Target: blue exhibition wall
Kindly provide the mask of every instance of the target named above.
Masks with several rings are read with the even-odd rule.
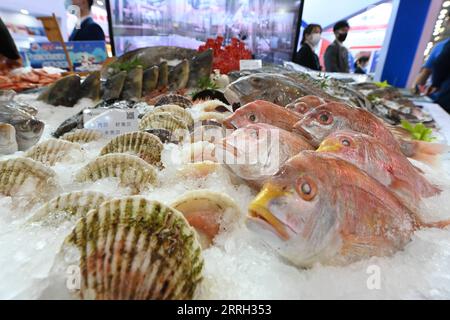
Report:
[[[413,64],[416,53],[421,37],[430,5],[432,0],[400,0],[399,6],[394,24],[383,70],[381,80],[386,80],[391,84],[400,87],[405,87],[407,83],[410,71]]]

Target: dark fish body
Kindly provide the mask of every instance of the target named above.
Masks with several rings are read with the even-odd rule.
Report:
[[[77,75],[69,75],[58,80],[45,90],[37,99],[54,106],[60,106],[72,107],[76,104],[80,97],[80,88],[81,90],[80,77]]]
[[[125,81],[127,77],[127,71],[123,71],[107,79],[103,90],[103,96],[102,98],[104,101],[115,100],[119,99],[125,83]]]
[[[183,61],[173,68],[172,69],[169,73],[168,77],[168,81],[171,90],[176,90],[183,89],[188,85],[189,77],[189,72],[190,68],[188,60],[183,60]]]
[[[101,88],[100,73],[99,71],[95,71],[90,74],[81,84],[79,95],[80,98],[88,98],[94,101],[98,101],[100,99],[101,95]]]
[[[142,94],[143,69],[141,66],[139,66],[129,71],[126,78],[123,86],[121,98],[125,100],[130,100],[137,101],[141,98]]]
[[[152,93],[152,91],[156,90],[158,85],[159,72],[159,68],[158,66],[154,66],[144,70],[143,75],[142,92],[142,96],[146,96]]]

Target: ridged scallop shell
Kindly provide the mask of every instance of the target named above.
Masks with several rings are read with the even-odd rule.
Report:
[[[57,264],[53,267],[52,272],[61,276],[67,272],[67,265],[78,265],[81,277],[79,289],[73,294],[82,299],[111,300],[181,300],[194,298],[198,286],[202,279],[203,259],[200,245],[194,232],[181,213],[156,201],[151,201],[139,196],[116,199],[105,202],[97,209],[90,211],[85,218],[80,219],[73,231],[66,239],[61,249]]]
[[[155,103],[155,107],[163,105],[174,104],[179,106],[183,108],[188,108],[192,107],[193,104],[191,100],[184,96],[175,94],[170,94],[162,97]]]
[[[146,115],[140,122],[139,126],[139,130],[144,131],[151,129],[162,129],[167,130],[171,132],[171,141],[184,141],[188,137],[189,133],[188,127],[186,123],[175,116],[167,112],[153,113],[153,112]]]
[[[225,194],[208,190],[201,189],[188,192],[176,200],[171,206],[175,209],[183,213],[189,224],[195,228],[199,235],[203,249],[209,247],[215,237],[220,231],[238,220],[241,214],[239,208],[232,198]]]
[[[41,163],[28,158],[17,158],[0,162],[0,193],[6,196],[19,197],[26,197],[30,203],[34,203],[36,201],[47,201],[57,195],[60,189],[60,187],[56,179],[56,173],[51,169]]]
[[[65,140],[70,142],[81,143],[88,143],[94,141],[100,140],[103,136],[104,135],[100,132],[95,130],[85,129],[79,129],[72,132],[69,132],[63,135],[60,139]]]
[[[194,125],[194,120],[189,112],[185,109],[177,105],[161,105],[163,106],[159,106],[154,109],[153,110],[154,113],[167,112],[168,112],[182,120],[183,122],[187,124],[188,127],[193,127]]]
[[[158,137],[163,144],[166,143],[174,143],[178,141],[172,141],[172,133],[169,131],[165,129],[146,129],[142,132],[146,132],[154,135]]]
[[[137,193],[147,185],[156,183],[156,169],[140,158],[136,156],[126,154],[114,153],[99,157],[82,168],[76,175],[75,179],[77,182],[94,181],[106,178],[114,177],[119,178],[122,186],[132,187],[134,193]]]
[[[196,104],[194,104],[192,108],[194,108],[202,112],[220,112],[218,113],[227,112],[233,112],[232,107],[223,103],[222,101],[218,100],[210,100]]]
[[[76,143],[71,142],[52,138],[36,145],[26,152],[24,156],[51,166],[58,162],[69,161],[74,158],[79,159],[83,155],[83,151],[80,145]]]
[[[228,117],[233,114],[230,112],[226,112],[222,113],[218,112],[203,112],[199,115],[198,120],[203,121],[210,120],[214,120],[220,123],[221,123]]]
[[[146,132],[130,132],[118,136],[114,138],[101,150],[100,155],[110,154],[111,153],[129,153],[137,156],[144,160],[151,165],[161,166],[161,153],[163,149],[163,144],[157,136]]]
[[[74,216],[78,218],[85,217],[90,210],[98,208],[102,202],[110,199],[100,192],[88,191],[75,191],[77,192],[65,193],[51,200],[38,209],[28,221],[31,222],[35,222],[46,221],[47,224],[54,225],[59,225],[62,221],[67,220],[70,216]],[[68,214],[68,216],[66,215],[61,218],[61,214]]]

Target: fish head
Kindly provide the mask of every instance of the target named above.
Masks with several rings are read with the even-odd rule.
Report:
[[[257,100],[247,104],[243,106],[237,110],[231,115],[223,121],[223,125],[229,128],[241,128],[246,126],[260,123],[264,123],[273,125],[278,126],[283,125],[285,120],[280,112],[287,111],[284,108],[267,101]]]
[[[32,118],[29,119],[16,121],[12,123],[15,128],[16,132],[16,138],[18,146],[20,151],[24,151],[28,149],[37,143],[40,139],[42,135],[45,125],[42,121]]]
[[[365,160],[365,146],[369,143],[371,139],[367,136],[363,134],[351,131],[344,130],[346,131],[337,131],[333,133],[324,139],[317,150],[317,152],[324,152],[334,154],[340,158],[354,163],[358,160]]]
[[[307,104],[303,102],[294,102],[287,105],[286,106],[287,109],[302,115],[305,114],[313,108]]]
[[[258,180],[268,178],[277,172],[279,168],[282,155],[280,155],[280,129],[266,124],[251,124],[243,128],[239,128],[222,140],[222,144],[218,145],[216,149],[216,153],[219,159],[233,172],[238,176],[246,180]]]
[[[263,236],[266,241],[278,251],[281,255],[297,265],[306,266],[311,262],[319,260],[328,254],[328,250],[332,250],[337,247],[338,227],[337,209],[333,202],[336,192],[329,183],[329,178],[324,166],[311,162],[310,151],[305,151],[292,158],[281,168],[279,172],[266,182],[261,191],[250,204],[248,213],[247,226]]]
[[[293,131],[302,135],[303,135],[308,142],[317,147],[323,140],[333,132],[342,129],[350,129],[350,121],[348,115],[348,109],[352,107],[338,103],[328,103],[311,110],[305,114],[303,118],[294,125]]]

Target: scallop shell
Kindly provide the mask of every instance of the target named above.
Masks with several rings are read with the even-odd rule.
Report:
[[[60,139],[65,140],[70,142],[81,143],[88,143],[93,141],[100,140],[103,136],[104,135],[100,132],[95,130],[85,129],[79,129],[72,132],[69,132],[63,135]]]
[[[24,156],[51,166],[58,162],[69,161],[75,158],[78,159],[83,155],[83,151],[80,145],[76,143],[71,142],[52,138],[36,145],[26,152]]]
[[[57,195],[60,189],[56,179],[56,174],[53,170],[38,162],[28,158],[17,158],[0,162],[0,193],[6,196],[19,197],[26,197],[29,203],[33,203],[36,201],[47,201]]]
[[[219,234],[220,231],[238,220],[241,214],[239,208],[232,198],[225,194],[208,190],[201,189],[188,192],[175,201],[171,206],[175,209],[183,213],[190,225],[195,228],[199,235],[201,244],[204,249],[210,246],[215,237]]]
[[[67,220],[68,216],[64,214],[61,218],[61,213],[66,213],[71,216],[75,216],[78,218],[85,217],[90,210],[98,208],[102,202],[110,199],[100,192],[86,191],[78,191],[75,192],[63,194],[51,200],[38,209],[29,220],[30,223],[35,222],[46,221],[47,224],[55,225],[59,225],[62,221]]]
[[[167,112],[168,112],[182,120],[190,128],[194,126],[194,120],[189,112],[185,109],[177,105],[164,105],[156,107],[153,111],[154,113]]]
[[[85,218],[80,219],[72,233],[67,237],[61,249],[58,261],[51,271],[55,274],[63,274],[67,272],[67,265],[78,265],[81,277],[79,289],[73,294],[82,299],[113,300],[181,300],[194,298],[196,290],[202,279],[203,259],[200,245],[194,232],[181,213],[156,201],[151,201],[139,196],[116,199],[105,202],[97,209],[91,210]]]
[[[218,113],[225,112],[233,112],[232,107],[228,105],[219,100],[210,100],[196,104],[194,104],[192,108],[194,108],[202,112],[220,112]]]
[[[174,104],[179,106],[183,108],[191,108],[193,104],[191,100],[184,96],[175,94],[170,94],[162,97],[155,103],[155,107],[170,104]]]
[[[156,171],[153,166],[150,165],[139,157],[127,154],[113,153],[99,157],[88,164],[78,172],[75,178],[76,182],[95,181],[106,178],[113,177],[119,178],[122,186],[131,187],[134,193],[140,192],[147,184],[156,184]]]
[[[172,133],[169,131],[165,129],[146,129],[142,132],[146,132],[154,135],[158,137],[163,144],[166,143],[176,143],[179,141],[174,141],[170,138],[172,138]]]
[[[100,155],[110,154],[111,153],[129,153],[137,156],[144,160],[151,165],[161,166],[161,153],[163,149],[163,144],[157,136],[146,132],[130,132],[118,136],[114,138],[101,150]]]
[[[188,127],[186,123],[168,112],[164,112],[154,113],[153,112],[148,114],[140,121],[139,128],[142,132],[148,129],[164,129],[170,131],[172,135],[170,140],[183,141],[189,134]]]
[[[214,120],[220,123],[221,123],[228,117],[233,114],[230,112],[226,112],[222,113],[218,112],[203,112],[199,114],[198,120],[203,121],[210,120]]]

